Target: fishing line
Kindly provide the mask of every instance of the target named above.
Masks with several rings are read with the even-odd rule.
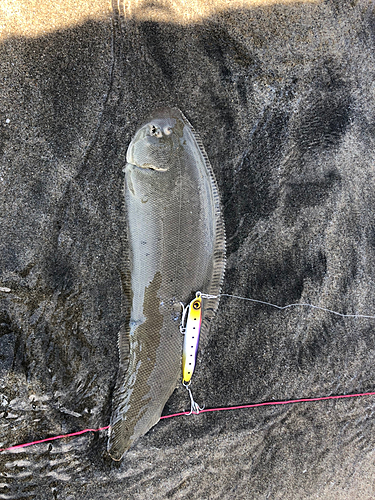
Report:
[[[283,306],[260,300],[251,298],[244,297],[236,295],[224,293],[217,295],[213,295],[201,293],[201,297],[206,299],[210,299],[222,297],[229,297],[261,304],[273,307],[279,310],[283,310],[294,307],[308,307],[330,313],[341,317],[354,318],[360,318],[375,319],[375,315],[353,314],[349,314],[341,313],[337,311],[319,306],[307,303],[294,303]]]
[[[196,412],[183,412],[166,415],[160,417],[160,420],[183,416],[188,416],[192,414],[197,415],[203,413],[254,408],[264,406],[270,406],[291,404],[312,402],[348,398],[370,396],[374,396],[375,392],[365,392],[367,393],[362,393],[343,395],[330,396],[311,398],[306,398],[290,400],[285,400],[265,402],[250,404],[235,406],[212,408],[203,409]],[[10,447],[0,449],[0,452],[10,451],[38,444],[55,440],[77,436],[89,432],[97,432],[107,430],[111,427],[110,426],[101,427],[96,429],[85,429],[77,432],[51,437],[27,443],[15,445]]]
[[[110,428],[109,424],[108,426],[102,427],[96,429],[92,429],[90,428],[79,431],[72,433],[46,438],[40,440],[34,441],[28,443],[20,444],[5,448],[0,448],[0,452],[13,450],[26,447],[37,444],[60,439],[76,436],[89,432],[96,432],[109,429]]]

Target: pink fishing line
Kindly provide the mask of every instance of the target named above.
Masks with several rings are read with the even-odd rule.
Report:
[[[353,398],[353,397],[370,396],[375,395],[375,392],[368,392],[364,393],[361,393],[345,395],[330,396],[313,398],[307,398],[291,400],[276,401],[266,402],[244,405],[227,407],[213,408],[203,409],[198,413],[194,412],[195,415],[207,412],[224,411],[240,409],[249,408],[253,408],[262,406],[281,405],[296,403],[308,402],[328,400],[332,399]],[[165,419],[173,417],[181,416],[191,414],[188,412],[183,412],[170,415],[163,416],[159,419]]]
[[[240,409],[260,407],[263,406],[282,405],[295,403],[310,402],[338,399],[359,397],[368,396],[374,396],[375,392],[367,392],[363,393],[320,397],[312,398],[306,398],[290,400],[275,401],[251,404],[235,406],[203,409],[199,413],[203,413],[220,411],[224,411]],[[109,424],[108,426],[102,427],[95,429],[86,429],[76,432],[68,434],[51,437],[40,440],[0,449],[0,452],[8,451],[33,445],[55,440],[65,438],[67,438],[83,434],[89,432],[96,432],[106,430],[110,428]],[[182,412],[159,417],[162,419],[166,419],[174,417],[190,415],[190,412]],[[198,413],[193,413],[197,415]]]
[[[109,429],[110,425],[103,427],[102,427],[95,429],[86,429],[76,432],[63,435],[60,435],[39,440],[27,443],[16,445],[6,448],[4,448],[0,449],[0,452],[12,450],[29,446],[41,443],[69,437],[80,435],[89,432],[96,432]]]

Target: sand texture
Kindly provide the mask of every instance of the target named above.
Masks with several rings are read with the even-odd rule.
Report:
[[[156,108],[166,106],[180,108],[201,137],[219,184],[227,235],[227,270],[222,291],[278,304],[309,303],[349,314],[375,314],[375,50],[375,5],[371,0],[281,1],[209,1],[109,2],[105,1],[54,2],[4,0],[0,12],[0,447],[108,424],[118,363],[117,334],[130,309],[125,291],[129,278],[123,184],[126,149],[139,124]],[[291,499],[366,500],[374,498],[375,397],[362,398],[204,414],[161,421],[132,447],[120,463],[113,462],[106,453],[106,431],[0,454],[0,499],[80,500],[157,499]],[[192,386],[196,401],[209,408],[255,402],[374,391],[375,319],[345,318],[312,308],[279,309],[223,297],[208,340],[200,352]],[[168,401],[163,414],[189,409],[188,392],[180,386]]]

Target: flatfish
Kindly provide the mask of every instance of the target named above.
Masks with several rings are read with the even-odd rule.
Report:
[[[225,267],[225,234],[217,185],[212,168],[202,144],[192,126],[178,109],[165,109],[156,111],[148,122],[137,131],[127,150],[127,163],[125,169],[125,197],[128,220],[128,236],[130,251],[130,290],[131,304],[130,321],[121,328],[118,341],[120,360],[113,402],[108,450],[113,460],[119,460],[137,438],[143,435],[159,421],[163,407],[181,379],[181,361],[183,338],[180,332],[181,302],[188,303],[197,291],[216,296],[220,293]],[[218,297],[203,300],[201,338],[207,336],[211,320],[216,312],[219,301]]]

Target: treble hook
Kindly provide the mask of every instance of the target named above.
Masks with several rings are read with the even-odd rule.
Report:
[[[203,409],[204,411],[205,406],[203,405],[202,409],[194,400],[191,389],[190,388],[190,382],[189,384],[185,384],[183,383],[184,386],[187,390],[189,394],[191,403],[191,407],[190,411],[187,415],[195,414],[199,414]]]
[[[179,327],[182,334],[185,334],[186,328],[186,316],[188,312],[189,308],[189,305],[185,306],[181,301],[180,304],[182,309],[182,313],[181,322]]]

